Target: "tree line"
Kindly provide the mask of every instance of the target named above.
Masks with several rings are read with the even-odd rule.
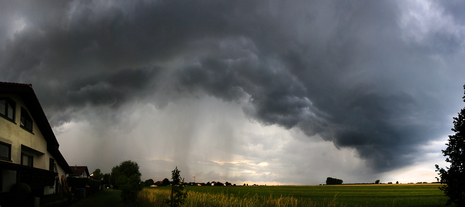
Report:
[[[96,169],[92,174],[92,178],[98,181],[105,187],[110,187],[121,190],[121,197],[124,203],[136,203],[138,194],[144,186],[149,186],[155,184],[154,179],[149,179],[144,182],[140,180],[141,175],[138,164],[130,160],[123,162],[119,165],[112,168],[111,174],[102,174],[100,169]],[[176,168],[172,172],[172,178],[171,182],[168,178],[163,179],[163,181],[158,183],[167,186],[172,186],[172,190],[170,198],[165,201],[171,206],[178,206],[182,205],[187,194],[184,190],[184,185],[183,187],[184,179],[180,175],[181,171]]]

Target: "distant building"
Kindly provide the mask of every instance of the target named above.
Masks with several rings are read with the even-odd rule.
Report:
[[[83,178],[88,178],[90,177],[89,172],[87,166],[71,166],[71,173],[69,175],[70,177]]]

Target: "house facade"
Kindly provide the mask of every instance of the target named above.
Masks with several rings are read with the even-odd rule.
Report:
[[[30,186],[34,196],[39,196],[57,193],[61,191],[62,177],[66,178],[67,174],[71,173],[71,169],[59,150],[59,145],[50,125],[34,92],[31,85],[27,84],[8,83],[0,82],[0,199],[15,193],[11,190],[15,184],[21,183],[25,183]]]

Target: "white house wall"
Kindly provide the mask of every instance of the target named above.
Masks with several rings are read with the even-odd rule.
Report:
[[[33,121],[33,128],[32,133],[20,127],[21,107],[25,109],[29,112],[29,110],[25,105],[21,97],[14,94],[0,94],[0,97],[8,97],[16,103],[15,110],[15,123],[12,122],[0,116],[0,141],[11,145],[11,162],[17,164],[21,164],[21,152],[22,154],[21,146],[23,145],[33,149],[41,153],[22,152],[33,157],[33,167],[42,169],[49,170],[49,159],[51,158],[55,160],[55,164],[57,167],[58,175],[61,183],[61,176],[66,175],[61,166],[57,165],[56,159],[47,151],[47,143],[38,127],[36,122],[32,116],[31,117]],[[50,189],[50,186],[45,186],[44,191],[45,195],[54,193],[56,186]],[[7,191],[12,187],[7,185],[12,185],[11,182],[3,182],[3,191]],[[7,172],[4,170],[2,175],[9,174],[7,175],[13,174]],[[9,180],[12,176],[3,177]],[[13,182],[15,179],[16,175],[14,175]]]

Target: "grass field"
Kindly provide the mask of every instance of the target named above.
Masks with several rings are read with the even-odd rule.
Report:
[[[197,187],[185,187],[188,193],[188,197],[184,206],[216,206],[220,207],[231,206],[317,206],[347,207],[392,206],[403,207],[444,206],[447,199],[438,188],[439,184],[420,184],[398,185],[348,185],[326,186],[278,186],[216,187],[207,186]],[[127,206],[127,204],[122,203],[119,190],[113,190],[109,189],[98,192],[69,206],[72,207],[78,207],[82,206],[91,207],[107,206],[118,207]],[[170,187],[159,187],[157,188],[144,188],[139,195],[139,203],[131,206],[145,207],[152,206],[164,206],[164,200],[170,196]]]
[[[209,186],[197,187],[186,187],[186,190],[189,192],[187,206],[194,206],[198,205],[207,206],[212,206],[212,204],[219,204],[223,203],[225,205],[214,205],[215,206],[345,206],[349,207],[356,206],[435,206],[444,206],[447,199],[442,191],[438,190],[439,184],[419,184],[397,185],[348,185],[326,186],[259,186],[237,187],[213,187]],[[158,200],[169,195],[169,187],[160,187],[158,188],[146,188],[141,194],[145,194],[147,202],[151,198],[155,203],[154,195],[160,196]],[[236,205],[229,205],[235,202],[240,202]],[[243,205],[248,202],[252,205]],[[205,200],[201,204],[199,200]]]

